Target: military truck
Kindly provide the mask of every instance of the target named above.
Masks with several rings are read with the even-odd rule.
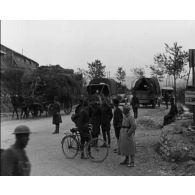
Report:
[[[132,91],[134,92],[132,93],[136,93],[137,97],[138,97],[139,101],[140,104],[145,106],[148,105],[152,105],[153,108],[155,108],[158,100],[158,97],[159,99],[161,94],[160,87],[159,83],[156,77],[149,78],[143,77],[136,81]]]

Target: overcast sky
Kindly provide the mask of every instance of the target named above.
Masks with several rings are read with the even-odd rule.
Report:
[[[1,43],[10,48],[20,53],[22,53],[28,57],[36,61],[41,65],[53,64],[52,65],[58,64],[66,68],[70,68],[77,70],[78,67],[87,69],[87,63],[97,59],[101,60],[106,67],[106,71],[110,71],[112,76],[116,74],[117,67],[122,66],[126,71],[128,76],[131,72],[130,69],[134,67],[144,67],[144,65],[149,65],[153,63],[153,56],[160,52],[164,52],[164,43],[173,44],[176,40],[186,50],[191,48],[195,48],[195,21],[148,21],[127,21],[108,21],[104,20],[100,21],[95,21],[91,20],[87,21],[38,21],[2,21],[1,26]]]

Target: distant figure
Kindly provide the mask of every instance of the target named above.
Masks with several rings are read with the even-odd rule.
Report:
[[[28,144],[30,131],[29,127],[28,127],[24,125],[20,125],[15,128],[14,132],[16,139],[15,144],[6,150],[3,151],[1,158],[1,174],[4,176],[29,176],[30,174],[31,166],[28,158],[24,149],[27,145]]]
[[[102,98],[100,94],[99,89],[98,91],[97,89],[95,94],[98,98],[100,105],[102,105]]]
[[[60,123],[62,123],[62,121],[60,113],[60,103],[58,102],[58,98],[56,95],[54,98],[53,110],[52,108],[53,116],[53,121],[52,121],[53,123],[56,127],[54,132],[52,133],[54,134],[58,134],[59,132]]]
[[[113,124],[115,132],[115,134],[117,141],[117,148],[113,150],[115,151],[113,152],[119,153],[119,142],[120,130],[122,125],[123,115],[121,109],[119,107],[119,101],[118,99],[114,99],[113,101],[114,105],[114,109],[113,120]]]
[[[137,119],[138,115],[138,114],[139,100],[136,95],[136,93],[134,93],[132,98],[131,103],[133,110],[134,114],[134,118]]]
[[[171,101],[171,107],[169,112],[166,116],[165,114],[163,126],[167,125],[175,121],[176,117],[178,113],[178,110],[174,100],[174,98],[172,98]]]
[[[166,107],[167,110],[168,108],[169,96],[169,94],[167,93],[165,93],[164,98],[165,103]]]

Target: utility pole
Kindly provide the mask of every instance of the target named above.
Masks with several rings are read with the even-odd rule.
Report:
[[[190,49],[189,52],[189,65],[190,71],[192,68],[192,87],[190,88],[189,89],[187,85],[187,88],[185,92],[185,104],[190,105],[192,106],[193,110],[193,119],[192,128],[195,129],[195,67],[194,69],[195,65],[195,49]],[[189,80],[189,75],[188,78]]]
[[[195,88],[195,71],[194,73],[195,69],[194,70],[195,62],[195,49],[193,50],[191,50],[190,53],[190,59],[191,57],[190,61],[192,69],[192,80],[193,88]],[[195,105],[193,105],[193,126],[195,126]]]

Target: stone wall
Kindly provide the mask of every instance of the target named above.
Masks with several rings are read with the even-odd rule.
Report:
[[[191,160],[195,160],[195,130],[192,130],[189,126],[191,122],[189,121],[176,121],[176,122],[164,127],[161,134],[159,144],[159,152],[162,157],[167,161],[176,162],[182,162]]]

